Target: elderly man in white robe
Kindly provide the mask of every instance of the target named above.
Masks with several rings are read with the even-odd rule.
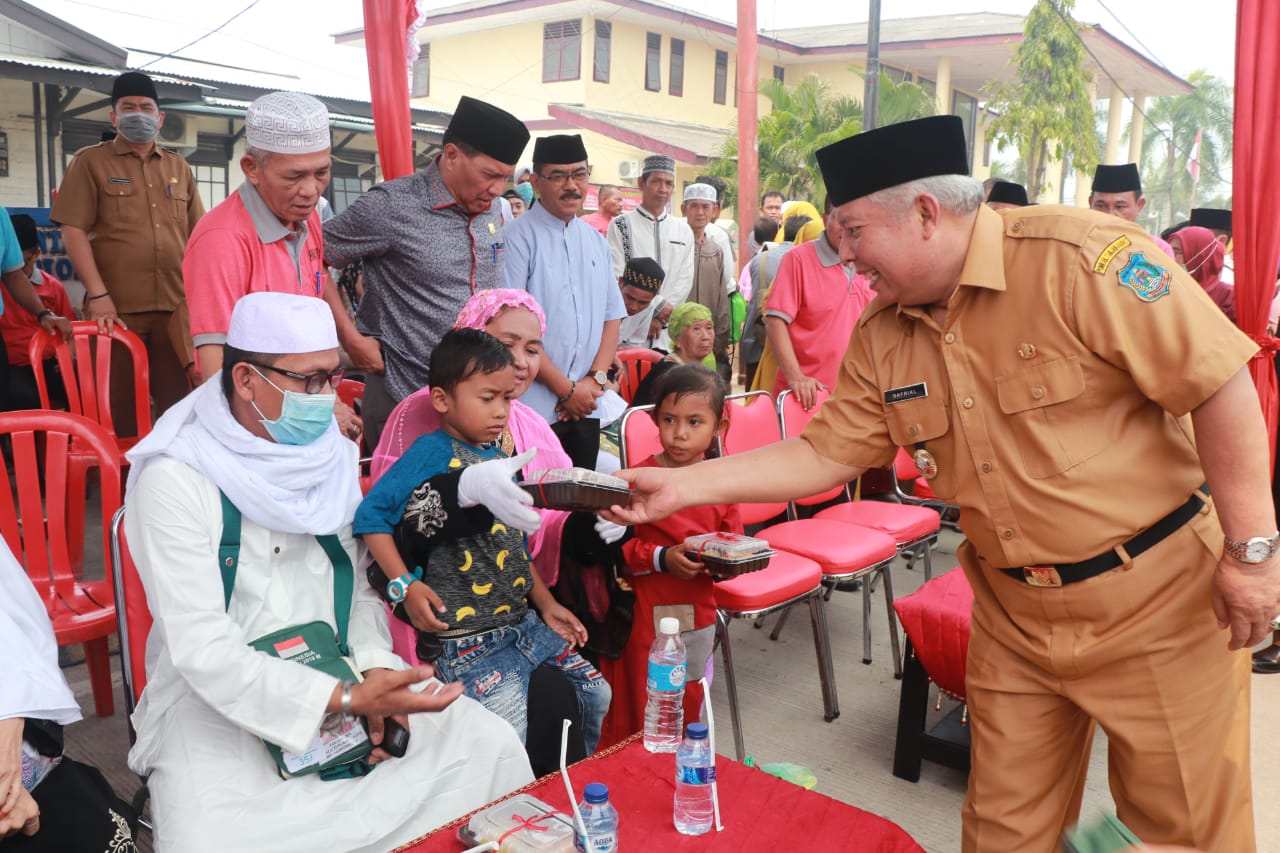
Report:
[[[522,742],[506,722],[437,680],[429,666],[410,668],[392,652],[384,605],[362,577],[353,581],[348,620],[335,619],[335,599],[348,598],[336,581],[361,560],[350,530],[359,494],[355,445],[342,437],[334,420],[332,387],[340,376],[337,337],[331,313],[323,300],[289,294],[252,293],[239,300],[232,314],[221,376],[201,386],[163,417],[132,452],[125,531],[155,620],[147,646],[148,683],[133,720],[138,736],[128,764],[149,779],[158,850],[388,851],[532,780]],[[337,714],[367,718],[370,742],[380,746],[388,718],[409,730],[408,750],[401,759],[374,748],[369,775],[329,782],[314,774],[283,778],[264,741],[299,754],[308,750]],[[364,677],[357,683],[249,646],[255,638],[316,621],[347,640],[351,665]],[[223,569],[224,496],[241,517],[238,562],[227,599]]]

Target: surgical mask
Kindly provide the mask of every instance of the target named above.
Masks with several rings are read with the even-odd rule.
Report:
[[[159,126],[159,117],[156,113],[134,112],[117,115],[117,129],[121,136],[130,143],[141,144],[152,142],[158,134]]]
[[[260,416],[260,421],[269,434],[277,443],[291,445],[309,445],[319,439],[334,421],[334,410],[337,397],[335,393],[306,394],[280,388],[254,367],[255,371],[266,381],[282,393],[283,399],[280,416],[274,420],[267,419],[254,401],[250,402]]]

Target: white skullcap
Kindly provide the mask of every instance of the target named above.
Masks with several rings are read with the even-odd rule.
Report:
[[[267,152],[290,154],[308,154],[328,150],[331,146],[328,110],[320,101],[309,95],[287,92],[273,92],[258,98],[248,108],[245,121],[245,145]]]
[[[308,353],[338,348],[339,344],[331,310],[323,299],[306,295],[269,292],[252,292],[239,299],[234,306],[227,334],[226,345],[245,351],[267,354],[285,354]]]
[[[700,200],[708,201],[714,204],[717,200],[717,193],[715,187],[708,184],[698,183],[692,183],[685,187],[683,193],[683,201]]]

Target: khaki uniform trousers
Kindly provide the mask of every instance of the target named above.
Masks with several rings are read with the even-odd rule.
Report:
[[[184,302],[178,310],[129,313],[119,315],[129,330],[140,338],[148,351],[150,394],[154,403],[153,421],[186,395],[191,388],[185,367],[194,361],[194,347],[189,329],[187,308]],[[116,434],[123,437],[137,435],[138,429],[135,407],[135,392],[132,363],[127,350],[119,343],[113,346],[110,378],[111,388],[111,411]]]
[[[1058,589],[1035,588],[1001,574],[964,543],[958,553],[975,592],[967,674],[967,697],[972,740],[972,768],[963,813],[963,850],[967,853],[1050,853],[1057,850],[1060,833],[1078,819],[1095,721],[1108,736],[1110,785],[1119,818],[1144,842],[1181,844],[1212,853],[1248,853],[1255,850],[1249,756],[1249,653],[1227,651],[1228,632],[1218,629],[1210,601],[1211,577],[1223,544],[1217,517],[1209,508],[1131,562],[1096,577]]]

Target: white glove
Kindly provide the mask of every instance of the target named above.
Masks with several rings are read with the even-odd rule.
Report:
[[[624,525],[619,525],[602,517],[598,516],[593,528],[606,544],[612,544],[616,542],[625,535],[627,529]]]
[[[532,506],[533,496],[514,484],[512,476],[530,462],[536,454],[536,448],[531,447],[523,453],[511,458],[492,460],[468,467],[461,474],[458,484],[459,506],[466,508],[482,505],[491,511],[495,518],[507,525],[531,533],[540,528],[541,516]]]

